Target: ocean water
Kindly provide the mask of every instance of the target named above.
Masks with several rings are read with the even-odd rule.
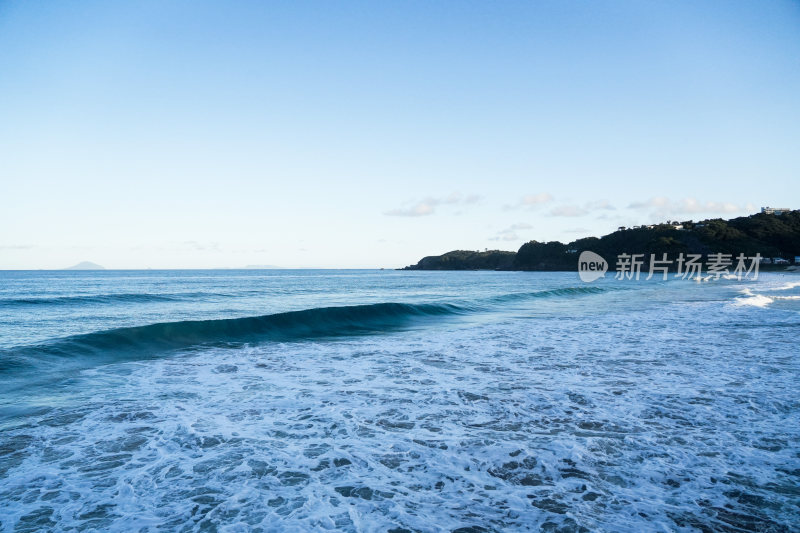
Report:
[[[338,271],[223,271],[0,272],[0,531],[460,531],[798,531],[800,525],[800,275],[762,273],[758,281],[616,281],[609,278],[585,285],[572,273]]]

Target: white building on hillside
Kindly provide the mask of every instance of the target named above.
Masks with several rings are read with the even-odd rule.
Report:
[[[781,208],[765,207],[761,207],[761,214],[769,214],[780,215],[789,212],[793,210],[789,208]]]

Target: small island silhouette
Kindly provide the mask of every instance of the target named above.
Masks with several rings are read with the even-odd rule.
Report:
[[[84,261],[72,266],[64,268],[63,270],[105,270],[105,267],[95,263],[88,261]]]

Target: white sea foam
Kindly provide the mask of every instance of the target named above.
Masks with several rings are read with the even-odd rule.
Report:
[[[795,281],[797,282],[790,282],[782,285],[778,287],[775,287],[768,290],[778,291],[789,290],[800,287],[800,281]]]
[[[774,302],[774,297],[769,297],[762,294],[755,294],[751,293],[745,297],[739,297],[735,299],[735,304],[739,306],[750,306],[759,307],[763,308],[768,306]]]
[[[150,531],[386,531],[396,528],[426,532],[459,530],[652,531],[786,531],[797,529],[796,487],[800,484],[798,379],[800,362],[793,351],[799,320],[774,311],[717,304],[729,286],[677,284],[649,292],[630,289],[576,299],[540,299],[511,313],[485,316],[468,324],[433,324],[426,329],[366,337],[197,350],[194,354],[96,367],[71,380],[63,398],[54,389],[37,400],[44,411],[5,429],[0,440],[0,531],[55,530]],[[749,288],[741,299],[762,296]]]
[[[800,287],[800,282],[791,282],[776,286],[769,286],[759,287],[757,292],[751,287],[745,288],[739,292],[744,296],[735,298],[735,304],[739,306],[751,306],[764,308],[777,301],[795,301],[800,300],[800,295],[781,295],[772,293],[787,291]]]

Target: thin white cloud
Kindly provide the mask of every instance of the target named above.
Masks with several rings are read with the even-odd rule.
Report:
[[[597,211],[608,211],[617,209],[606,200],[598,200],[579,205],[571,204],[558,206],[549,211],[549,216],[562,217],[577,217],[584,216]]]
[[[628,208],[634,209],[657,208],[665,207],[670,204],[670,200],[664,197],[653,197],[648,200],[644,201],[640,201],[631,203]]]
[[[609,210],[616,210],[616,208],[606,200],[598,200],[596,201],[590,202],[586,204],[585,208],[590,211]]]
[[[589,213],[589,211],[582,207],[575,205],[565,205],[556,207],[549,211],[549,215],[557,217],[576,217],[583,216]]]
[[[551,202],[553,201],[553,196],[545,191],[541,193],[538,193],[527,195],[523,197],[513,204],[508,204],[503,207],[507,210],[522,208],[532,209]]]
[[[537,194],[527,195],[521,199],[521,204],[527,206],[532,206],[539,205],[551,202],[554,198],[548,193],[539,193]]]
[[[724,215],[737,214],[755,211],[755,206],[749,203],[743,205],[727,202],[707,201],[703,202],[691,197],[676,201],[665,197],[654,197],[644,201],[632,202],[628,207],[631,209],[642,210],[651,210],[653,216],[666,217],[681,215],[699,214],[712,215]]]
[[[517,223],[515,224],[514,224],[507,229],[512,230],[517,230],[532,229],[533,227],[532,225],[525,223]]]
[[[620,215],[616,214],[613,215],[608,213],[602,213],[596,217],[596,220],[615,221],[624,220],[628,220],[631,218]]]
[[[188,249],[192,250],[201,251],[220,251],[221,249],[219,243],[215,242],[202,242],[190,240],[179,242],[178,248]]]
[[[534,228],[530,224],[524,223],[516,223],[496,233],[495,236],[489,238],[490,241],[514,241],[521,240],[517,232],[521,230],[526,230]]]
[[[398,208],[386,211],[384,214],[389,216],[417,217],[430,215],[435,212],[435,204],[423,201],[409,207],[403,208]]]
[[[417,217],[432,215],[436,212],[437,207],[444,205],[458,205],[463,206],[477,203],[482,198],[478,195],[465,195],[459,192],[455,192],[445,197],[429,197],[406,206],[385,211],[384,215],[390,216]]]

